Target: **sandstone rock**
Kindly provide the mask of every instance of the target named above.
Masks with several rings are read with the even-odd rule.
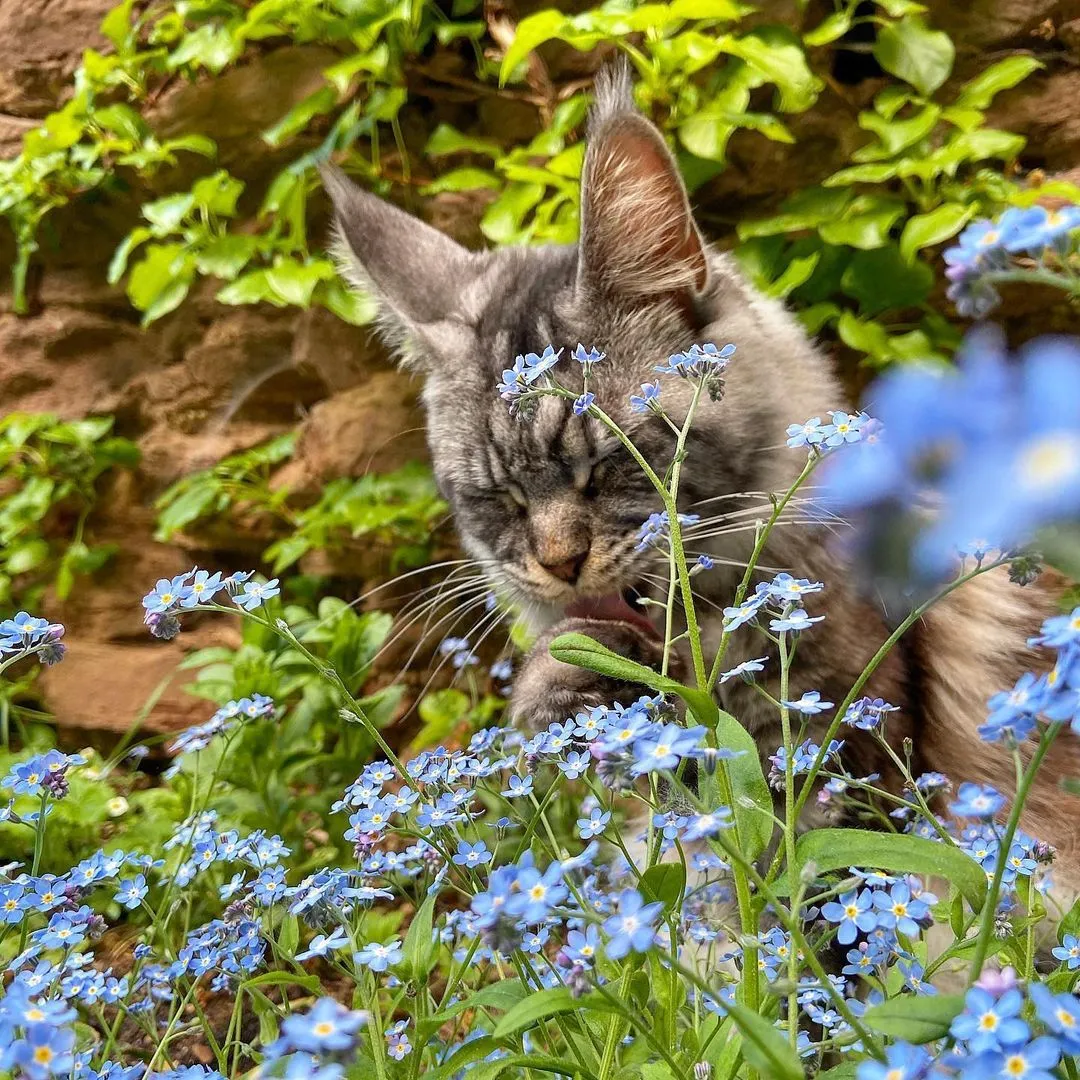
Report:
[[[49,112],[69,91],[69,81],[86,47],[100,47],[105,43],[98,30],[102,17],[114,6],[114,0],[14,0],[0,6],[0,112],[8,112],[24,117],[40,117]]]
[[[1050,30],[1080,16],[1080,2],[1076,0],[966,0],[960,4],[953,0],[930,0],[929,17],[934,26],[950,34],[962,55],[978,55],[991,48],[1020,47],[1031,44],[1033,36],[1046,25]]]
[[[314,407],[302,426],[295,459],[308,480],[318,482],[340,476],[358,476],[366,472],[389,470],[409,460],[423,458],[426,454],[422,422],[416,410],[416,384],[406,375],[393,371],[373,372],[361,385],[335,395]]]
[[[178,730],[207,719],[213,711],[213,706],[182,691],[191,676],[176,669],[181,655],[174,644],[151,641],[144,644],[121,644],[97,642],[86,638],[70,638],[64,661],[42,673],[41,683],[48,707],[59,726],[67,731],[105,732],[121,736],[135,724],[143,735]],[[210,637],[192,634],[186,640],[191,647],[202,647],[214,643]],[[140,724],[139,715],[149,707],[149,711]],[[154,700],[163,683],[168,687]]]

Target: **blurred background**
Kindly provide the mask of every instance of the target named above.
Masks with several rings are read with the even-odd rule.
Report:
[[[788,300],[843,370],[854,395],[878,369],[920,358],[948,360],[965,326],[945,297],[940,252],[967,223],[1014,205],[1080,202],[1080,1],[1021,0],[741,3],[736,0],[560,5],[468,0],[169,0],[6,0],[0,13],[0,399],[0,613],[26,609],[66,624],[69,653],[62,665],[21,671],[0,702],[4,755],[56,742],[70,749],[91,745],[111,761],[137,742],[149,742],[143,772],[164,766],[164,734],[204,721],[221,701],[260,691],[286,709],[277,729],[256,728],[230,787],[233,817],[283,831],[294,811],[312,851],[329,841],[315,809],[369,757],[370,745],[337,718],[334,696],[277,643],[220,615],[187,619],[177,646],[147,636],[138,599],[158,580],[191,568],[253,569],[281,579],[285,612],[314,651],[336,660],[399,746],[429,744],[499,712],[503,677],[488,672],[506,638],[502,630],[475,656],[437,652],[447,626],[425,635],[423,618],[392,631],[389,615],[440,574],[421,574],[367,597],[395,575],[454,557],[454,540],[428,472],[416,382],[394,370],[370,331],[371,302],[346,292],[326,254],[328,207],[313,167],[330,157],[365,185],[471,246],[574,241],[585,118],[594,71],[619,51],[633,61],[639,106],[671,136],[705,234],[737,255],[762,289]],[[175,793],[109,765],[107,783],[66,804],[70,829],[155,828],[153,810],[178,816]],[[1026,285],[1006,289],[997,317],[1014,343],[1078,324],[1061,291]]]

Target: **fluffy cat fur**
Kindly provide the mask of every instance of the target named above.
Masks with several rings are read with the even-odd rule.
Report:
[[[546,397],[529,423],[512,418],[494,390],[501,372],[520,353],[582,342],[607,353],[590,383],[600,405],[628,432],[647,459],[662,469],[670,459],[674,437],[664,422],[629,410],[628,400],[663,358],[696,342],[737,343],[722,402],[703,401],[688,444],[681,500],[703,516],[729,512],[725,531],[689,545],[716,558],[717,569],[694,578],[707,653],[722,634],[720,608],[729,602],[753,543],[753,520],[767,510],[766,493],[787,490],[804,458],[785,446],[785,425],[842,406],[843,394],[825,359],[782,305],[749,287],[729,255],[708,248],[697,229],[679,173],[659,132],[633,109],[628,76],[616,70],[600,78],[588,133],[579,244],[471,252],[415,218],[352,185],[338,169],[326,168],[323,179],[335,205],[339,256],[350,279],[380,300],[380,332],[407,367],[423,375],[429,446],[437,482],[452,507],[462,544],[499,589],[514,596],[540,635],[517,677],[511,712],[534,730],[586,706],[636,696],[642,688],[622,686],[552,660],[546,646],[556,634],[577,629],[647,663],[657,662],[658,643],[632,622],[566,617],[566,609],[582,598],[613,594],[666,574],[665,558],[654,550],[635,552],[635,532],[659,503],[651,486],[616,440],[594,419],[573,416],[568,401]],[[1055,605],[1042,584],[1021,589],[996,571],[966,585],[932,610],[878,669],[865,691],[900,706],[887,728],[895,745],[912,736],[918,768],[1013,790],[1009,753],[977,737],[988,697],[1028,669],[1047,665],[1023,643]],[[827,583],[806,606],[828,617],[800,640],[790,697],[812,688],[838,703],[901,614],[884,610],[857,591],[826,530],[793,516],[774,531],[761,563]],[[1059,790],[1060,777],[1080,775],[1080,741],[1067,735],[1058,742],[1028,805],[1023,827],[1058,850],[1054,877],[1063,900],[1080,891],[1080,800]],[[719,687],[718,698],[753,734],[764,756],[781,742],[775,709],[738,679]],[[853,770],[891,772],[869,739],[849,738],[845,753]],[[730,666],[767,651],[761,637],[746,629],[735,635],[727,656]],[[661,400],[677,423],[685,415],[690,389],[683,380],[666,379]],[[572,387],[579,365],[566,359],[553,373]]]

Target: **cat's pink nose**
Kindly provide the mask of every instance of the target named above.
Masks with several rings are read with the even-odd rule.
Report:
[[[588,548],[570,557],[556,563],[540,563],[546,571],[557,578],[569,584],[574,584],[577,580],[589,553]]]

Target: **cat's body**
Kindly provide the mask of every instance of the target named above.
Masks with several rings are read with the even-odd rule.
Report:
[[[429,441],[436,478],[453,509],[463,545],[502,591],[513,594],[542,635],[517,678],[512,710],[521,722],[537,727],[630,690],[552,660],[545,647],[555,633],[576,628],[648,663],[658,657],[655,639],[605,601],[629,588],[656,593],[649,575],[666,575],[666,559],[655,550],[635,551],[637,528],[659,506],[652,485],[598,421],[573,415],[568,401],[545,397],[532,421],[513,419],[494,386],[516,354],[583,342],[608,354],[589,383],[599,402],[661,471],[671,457],[674,435],[655,415],[630,412],[628,398],[667,355],[697,342],[736,343],[721,402],[703,401],[687,449],[680,504],[704,517],[731,516],[697,532],[689,546],[735,565],[746,561],[754,542],[753,522],[768,513],[767,494],[787,490],[806,458],[785,446],[785,426],[842,406],[844,396],[827,363],[786,310],[747,286],[729,256],[710,251],[698,236],[681,182],[660,135],[631,108],[626,82],[616,76],[600,88],[585,161],[580,245],[471,253],[402,212],[354,188],[338,173],[327,173],[345,253],[357,281],[381,299],[383,333],[410,366],[423,372]],[[985,718],[986,699],[1040,661],[1024,644],[1054,604],[1040,585],[1020,589],[996,571],[959,590],[925,617],[878,669],[864,691],[901,707],[888,723],[894,746],[911,734],[919,767],[1012,790],[1012,762],[1006,750],[981,743],[975,729]],[[801,637],[790,697],[812,689],[839,703],[899,617],[858,595],[826,528],[807,524],[797,509],[776,530],[761,563],[827,584],[806,606],[827,618]],[[1028,809],[1024,828],[1060,852],[1055,877],[1068,893],[1080,892],[1080,800],[1059,791],[1058,777],[1080,774],[1080,753],[1074,739],[1061,740]],[[694,579],[708,656],[715,648],[742,567],[722,563]],[[719,700],[753,733],[764,756],[780,743],[777,711],[737,678],[718,689]],[[747,628],[734,636],[725,667],[767,652],[762,638]],[[847,749],[854,770],[889,770],[869,739],[854,738]],[[690,384],[672,377],[664,381],[663,405],[678,423],[689,405]],[[579,365],[565,359],[553,374],[580,389]]]

